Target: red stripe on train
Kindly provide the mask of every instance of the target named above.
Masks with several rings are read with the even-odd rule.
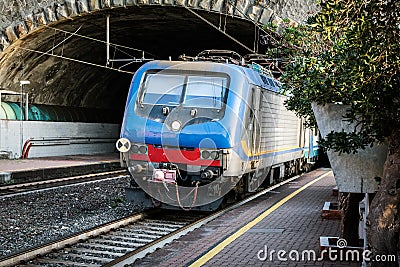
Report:
[[[163,162],[180,163],[189,165],[206,166],[220,166],[220,160],[208,160],[200,158],[200,149],[198,148],[191,150],[167,149],[160,148],[156,148],[152,145],[148,145],[148,155],[142,154],[136,154],[130,153],[130,160],[139,160],[153,162]]]

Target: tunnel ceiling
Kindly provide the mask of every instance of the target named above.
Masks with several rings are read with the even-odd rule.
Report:
[[[109,108],[121,111],[124,104],[132,74],[116,71],[33,52],[26,49],[51,53],[57,55],[104,66],[106,62],[106,47],[105,43],[74,36],[54,29],[54,28],[105,41],[106,37],[106,14],[110,14],[110,42],[116,44],[145,51],[144,58],[165,59],[177,59],[180,54],[195,55],[204,49],[227,49],[236,51],[242,54],[249,53],[244,48],[194,15],[184,8],[165,6],[138,6],[120,9],[111,9],[106,12],[96,12],[83,16],[65,20],[49,26],[44,26],[14,43],[2,54],[0,74],[1,82],[0,86],[4,89],[19,90],[19,80],[28,80],[32,83],[24,88],[29,92],[31,102],[75,106]],[[248,21],[214,13],[197,11],[201,15],[218,26],[225,27],[226,32],[252,49],[254,40],[254,24]],[[110,47],[111,58],[118,59],[128,59],[128,55],[138,58],[142,58],[142,52],[130,49]],[[134,72],[142,63],[134,63],[120,69],[125,71]],[[114,62],[113,67],[118,68],[127,62]]]

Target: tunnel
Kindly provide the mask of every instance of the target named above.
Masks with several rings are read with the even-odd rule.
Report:
[[[195,56],[203,50],[214,49],[232,50],[242,55],[250,53],[264,53],[266,48],[271,46],[271,40],[276,43],[279,33],[275,31],[264,31],[263,26],[269,23],[280,25],[285,17],[294,25],[299,21],[303,21],[317,9],[312,0],[287,1],[283,0],[164,0],[28,0],[20,1],[0,0],[0,99],[3,110],[0,122],[0,158],[19,158],[100,153],[112,153],[116,151],[115,143],[118,138],[129,87],[135,71],[143,64],[151,60],[178,60],[180,55]]]
[[[44,16],[25,16],[25,23],[15,24],[11,29],[12,34],[3,35],[3,41],[0,47],[3,51],[0,55],[0,87],[7,90],[20,91],[20,80],[29,80],[30,84],[22,89],[29,95],[29,103],[60,105],[64,106],[102,109],[112,114],[116,123],[121,121],[129,85],[135,70],[148,60],[155,59],[168,59],[177,60],[181,54],[193,56],[206,49],[225,49],[235,51],[242,55],[253,52],[264,52],[265,48],[258,40],[262,26],[259,22],[255,23],[251,18],[256,14],[259,21],[268,15],[268,21],[281,19],[270,9],[252,8],[247,4],[247,14],[241,14],[238,7],[233,13],[214,12],[212,7],[221,4],[221,10],[228,9],[228,5],[220,1],[212,1],[208,10],[190,9],[186,6],[170,5],[146,5],[118,6],[116,1],[111,2],[117,7],[90,11],[91,0],[86,10],[78,5],[83,1],[76,0],[74,8],[85,11],[71,17],[71,12],[57,12],[57,10],[67,9],[57,2],[53,14],[44,12]],[[107,31],[109,35],[109,61],[107,65],[107,48],[106,41]],[[4,18],[13,19],[10,15],[3,12]],[[34,22],[38,25],[33,30],[29,30]],[[305,11],[300,6],[298,14]],[[110,22],[107,27],[107,16]],[[8,44],[4,37],[8,37]],[[302,4],[307,7],[307,3]],[[52,17],[57,16],[56,20]]]
[[[234,32],[237,43],[184,8],[147,6],[127,8],[122,10],[110,10],[106,12],[99,12],[61,22],[56,25],[46,27],[23,38],[19,46],[3,56],[1,74],[3,88],[19,90],[19,80],[28,80],[32,83],[24,88],[29,94],[29,102],[36,103],[51,104],[67,106],[106,109],[115,114],[115,121],[118,122],[122,117],[125,101],[133,74],[140,65],[151,59],[167,59],[177,60],[181,54],[193,56],[206,49],[223,49],[234,50],[241,54],[250,53],[239,42],[254,48],[255,25],[248,21],[203,11],[200,16],[229,32]],[[110,59],[109,68],[102,68],[107,65],[106,24],[107,15],[109,15],[109,39],[111,44],[109,48]]]

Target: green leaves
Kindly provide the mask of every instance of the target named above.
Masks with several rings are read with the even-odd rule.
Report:
[[[268,23],[263,26],[263,27],[265,30],[269,30],[273,32],[277,32],[276,31],[278,27],[277,25],[272,22],[268,22]]]
[[[375,140],[367,131],[354,132],[348,133],[343,131],[337,132],[332,131],[327,135],[325,139],[321,139],[318,143],[326,150],[331,149],[336,152],[342,153],[346,153],[350,154],[351,153],[355,154],[360,149],[364,149],[368,146],[372,147]]]
[[[311,102],[315,101],[319,104],[334,102],[341,102],[353,105],[351,111],[347,116],[351,120],[362,124],[363,128],[353,133],[333,133],[321,142],[326,148],[336,150],[344,153],[350,153],[371,144],[375,141],[382,141],[400,126],[400,1],[356,0],[352,1],[338,0],[321,1],[321,10],[316,16],[309,19],[307,24],[296,26],[286,25],[282,33],[283,46],[293,48],[289,50],[279,50],[281,57],[286,57],[290,63],[286,67],[285,72],[281,79],[284,84],[283,91],[291,96],[285,103],[288,109],[295,111],[297,115],[307,118],[306,124],[310,126],[316,125],[311,108]]]

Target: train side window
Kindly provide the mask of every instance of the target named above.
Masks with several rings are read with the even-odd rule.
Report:
[[[262,80],[265,85],[269,85],[269,83],[266,76],[262,75],[260,75],[260,76]]]
[[[272,87],[276,87],[276,86],[273,80],[269,78],[267,78],[269,83]]]

